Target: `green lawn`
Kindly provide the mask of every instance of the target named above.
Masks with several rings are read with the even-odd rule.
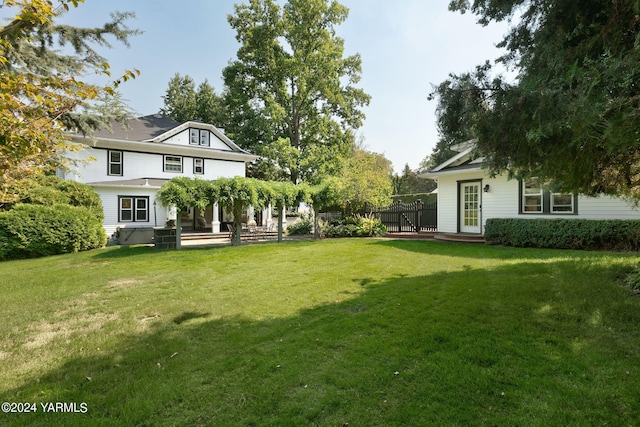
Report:
[[[145,247],[113,248],[71,255],[0,263],[0,402],[36,403],[37,413],[0,413],[0,425],[277,426],[352,426],[499,425],[634,425],[640,418],[640,298],[621,285],[619,278],[640,261],[638,255],[508,248],[420,241],[362,240],[349,239],[165,251]],[[41,403],[76,403],[76,409],[87,413],[45,413]]]

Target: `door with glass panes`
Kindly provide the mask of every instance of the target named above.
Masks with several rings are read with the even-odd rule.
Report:
[[[481,181],[476,181],[474,182],[470,182],[460,183],[460,226],[459,228],[461,233],[481,233]]]

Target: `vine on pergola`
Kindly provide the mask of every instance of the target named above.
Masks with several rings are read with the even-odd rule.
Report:
[[[166,206],[175,206],[180,212],[192,206],[202,211],[216,202],[233,213],[233,226],[232,245],[239,245],[241,237],[241,223],[242,213],[251,206],[255,208],[263,208],[271,204],[281,211],[286,206],[292,206],[311,199],[311,193],[308,187],[303,185],[295,185],[290,182],[269,182],[256,179],[243,177],[221,178],[214,180],[193,179],[185,177],[176,177],[162,186],[157,195],[159,201]],[[279,213],[278,228],[278,241],[282,241],[282,212]],[[180,215],[177,215],[177,229],[180,229]]]

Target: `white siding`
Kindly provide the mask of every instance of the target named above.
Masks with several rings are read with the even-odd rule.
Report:
[[[164,226],[169,216],[168,209],[164,207],[158,202],[156,207],[156,211],[154,212],[155,195],[158,189],[153,188],[147,189],[143,188],[109,187],[95,187],[96,192],[99,194],[103,205],[104,215],[104,227],[108,237],[112,235],[118,227],[135,227],[142,228],[160,226]],[[118,201],[119,196],[149,196],[148,215],[148,221],[140,222],[119,222]]]
[[[579,217],[587,219],[640,219],[640,210],[631,203],[623,199],[606,196],[602,196],[597,198],[580,196],[578,202],[578,207]]]
[[[514,180],[507,180],[506,177],[499,176],[492,179],[486,174],[482,184],[489,184],[489,191],[483,194],[482,210],[483,216],[483,233],[487,218],[499,218],[516,217],[518,214],[519,206],[518,181]]]
[[[472,170],[470,171],[463,171],[459,174],[444,174],[438,177],[438,231],[443,232],[454,233],[458,232],[458,181],[483,180],[484,176],[483,171]],[[482,201],[482,207],[484,210],[484,201]]]
[[[161,142],[163,144],[170,144],[188,146],[198,146],[194,144],[190,144],[190,129],[186,129],[182,131]],[[206,130],[202,130],[209,133],[209,148],[220,150],[226,150],[228,151],[232,149],[217,137],[213,132]]]
[[[164,159],[162,154],[146,153],[123,151],[122,161],[123,167],[123,176],[109,176],[107,162],[108,150],[87,147],[84,152],[74,153],[73,157],[77,159],[91,157],[95,159],[77,167],[78,174],[74,177],[68,176],[68,179],[89,183],[94,182],[114,181],[144,178],[169,179],[177,176],[198,177],[204,179],[216,179],[222,177],[245,176],[245,163],[240,161],[232,161],[205,159],[204,175],[193,173],[193,161],[194,157],[182,156],[182,172],[164,172]]]
[[[519,201],[519,180],[508,180],[505,175],[491,178],[484,171],[476,170],[460,170],[462,171],[442,173],[438,178],[438,232],[458,233],[459,206],[458,201],[458,185],[459,181],[482,180],[482,186],[489,185],[489,192],[482,192],[482,233],[487,219],[492,218],[558,218],[607,219],[640,219],[640,209],[634,207],[633,204],[623,199],[606,196],[595,197],[578,196],[577,208],[578,215],[541,215],[519,214]]]
[[[79,152],[70,152],[69,157],[78,160],[92,158],[92,160],[82,162],[77,165],[75,173],[66,173],[66,179],[87,183],[99,183],[92,186],[99,195],[103,204],[104,216],[104,226],[107,236],[111,236],[118,227],[133,227],[142,228],[158,226],[163,226],[169,218],[169,210],[158,203],[154,214],[154,206],[155,198],[158,188],[141,186],[119,186],[118,181],[132,180],[144,178],[159,179],[170,179],[177,176],[196,177],[201,179],[212,180],[224,177],[245,176],[246,164],[242,161],[233,161],[204,158],[204,174],[193,174],[194,157],[188,156],[182,156],[182,172],[164,172],[164,159],[162,154],[115,150],[123,152],[122,161],[123,176],[108,175],[108,149],[85,147]],[[119,222],[119,196],[148,196],[148,221],[140,222]],[[105,182],[113,182],[113,186],[105,186]]]

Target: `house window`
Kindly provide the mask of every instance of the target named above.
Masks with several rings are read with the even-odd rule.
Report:
[[[119,222],[148,222],[149,214],[149,197],[119,196]]]
[[[210,144],[210,134],[208,130],[200,130],[200,145],[203,146],[209,146]]]
[[[193,173],[196,174],[204,174],[204,159],[200,158],[194,158],[193,169]]]
[[[199,145],[200,138],[198,129],[191,129],[189,130],[190,134],[190,144],[195,145]]]
[[[554,192],[546,190],[540,182],[535,179],[522,180],[521,213],[528,214],[572,214],[577,213],[576,204],[576,199],[574,194]]]
[[[182,172],[182,157],[178,156],[164,155],[164,172]]]
[[[191,128],[189,131],[189,142],[191,145],[210,146],[210,134],[209,130],[195,129]]]
[[[552,193],[551,196],[551,213],[573,213],[574,210],[573,205],[574,198],[572,194]]]
[[[123,151],[113,151],[109,150],[107,154],[108,158],[108,175],[117,176],[123,176]]]
[[[543,190],[540,184],[537,179],[528,179],[530,180],[525,180],[523,184],[524,188],[523,193],[523,212],[528,213],[543,213]]]

